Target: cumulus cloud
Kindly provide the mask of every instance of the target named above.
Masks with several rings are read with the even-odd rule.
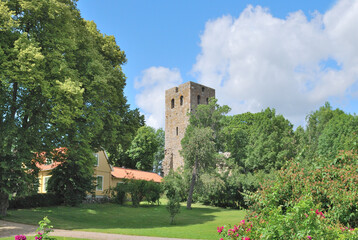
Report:
[[[352,97],[357,96],[357,92],[351,87],[358,84],[358,32],[355,27],[358,20],[358,1],[352,0],[341,0],[331,9],[323,14],[316,12],[308,19],[302,11],[291,13],[284,19],[277,18],[271,15],[267,8],[249,6],[237,17],[225,16],[207,22],[201,38],[201,52],[198,56],[192,70],[199,83],[215,88],[217,97],[220,103],[230,105],[233,114],[245,112],[256,112],[268,107],[276,108],[277,112],[281,113],[297,126],[304,124],[305,116],[311,111],[316,109],[329,99],[344,99],[348,94]]]
[[[169,89],[182,83],[183,81],[179,70],[175,68],[171,69],[160,66],[158,67],[151,67],[147,69],[143,70],[141,76],[136,79],[134,86],[138,91],[138,93],[135,100],[137,105],[145,116],[146,124],[155,128],[164,127],[165,103],[165,90]]]

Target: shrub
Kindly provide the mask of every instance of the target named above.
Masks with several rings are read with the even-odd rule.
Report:
[[[251,213],[246,219],[241,221],[238,225],[217,227],[217,230],[222,239],[232,239],[239,240],[244,239],[248,240],[261,239],[269,240],[274,239],[283,239],[287,240],[300,239],[323,239],[327,240],[344,239],[357,239],[358,235],[358,231],[353,229],[346,229],[339,225],[335,225],[330,219],[326,218],[324,214],[316,208],[319,206],[314,205],[312,200],[308,199],[303,199],[289,208],[285,212],[280,208],[267,208],[260,214]]]
[[[162,184],[163,184],[163,191],[167,193],[168,192],[175,192],[178,196],[180,200],[180,202],[186,201],[188,197],[189,182],[189,178],[188,174],[179,169],[180,170],[176,171],[171,170],[168,175],[164,177]]]
[[[255,194],[249,195],[247,199],[253,205],[252,209],[259,212],[266,208],[281,207],[284,213],[287,209],[293,206],[305,196],[310,197],[314,204],[320,204],[322,208],[333,221],[352,227],[358,227],[358,173],[357,154],[352,152],[342,152],[333,162],[328,165],[310,170],[302,169],[299,163],[292,163],[286,168],[278,172],[276,182],[267,182],[263,184],[262,189]]]
[[[129,179],[131,180],[126,180],[122,183],[117,185],[116,187],[111,189],[110,194],[114,202],[119,204],[123,204],[127,195],[130,195],[133,206],[138,207],[140,203],[144,199],[151,203],[159,202],[160,196],[162,192],[160,183],[156,183],[152,181],[137,180]]]
[[[110,190],[110,196],[112,196],[112,200],[116,203],[121,205],[124,204],[124,203],[126,199],[126,194],[125,187],[121,185],[124,185],[122,184],[117,184],[117,186],[111,189]]]
[[[162,186],[158,183],[156,183],[152,181],[148,182],[146,182],[144,192],[144,199],[150,203],[152,204],[157,203],[159,204],[159,200],[162,192]]]
[[[174,194],[172,195],[170,194],[168,198],[167,209],[170,215],[170,224],[174,224],[174,219],[177,214],[180,213],[180,198],[178,194]]]
[[[54,194],[46,193],[48,194],[38,194],[40,193],[32,195],[12,198],[9,202],[9,209],[17,209],[30,208],[41,207],[54,206],[59,205],[63,203],[63,201]]]

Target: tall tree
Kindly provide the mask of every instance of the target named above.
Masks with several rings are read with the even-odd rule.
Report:
[[[340,115],[345,113],[341,110],[337,109],[333,110],[329,102],[326,102],[324,106],[321,107],[317,110],[311,113],[306,117],[307,125],[306,130],[306,134],[307,142],[305,146],[305,159],[312,159],[318,156],[318,148],[320,135],[321,135],[329,121],[335,116]]]
[[[76,6],[76,1],[68,0],[53,0],[49,1],[33,0],[13,0],[11,1],[0,1],[0,74],[0,156],[1,162],[0,166],[1,178],[0,188],[1,210],[7,205],[7,196],[19,190],[21,183],[25,178],[13,176],[28,176],[29,171],[37,175],[32,162],[34,152],[48,152],[57,147],[67,147],[70,152],[77,152],[81,157],[73,163],[79,168],[88,165],[93,166],[90,152],[101,148],[110,149],[114,144],[118,145],[125,130],[123,118],[130,110],[123,92],[125,85],[125,77],[120,66],[126,62],[126,56],[116,43],[114,37],[101,34],[94,23],[83,20]],[[28,169],[23,168],[24,164]]]
[[[281,115],[277,115],[274,109],[267,108],[266,110],[258,113],[246,113],[228,117],[226,119],[226,124],[223,133],[225,137],[225,150],[231,152],[231,156],[241,169],[243,173],[253,172],[258,170],[262,170],[269,172],[273,169],[279,169],[287,160],[292,159],[295,155],[295,141],[293,129],[293,125]]]
[[[284,164],[287,161],[294,158],[295,151],[293,125],[281,115],[276,115],[275,110],[267,108],[267,109],[255,115],[255,122],[251,129],[251,132],[249,142],[247,146],[247,157],[245,161],[245,168],[252,172],[256,170],[264,170],[269,173],[273,169],[280,169]]]
[[[192,199],[193,194],[195,185],[197,181],[198,175],[201,170],[209,171],[215,167],[215,144],[213,134],[213,130],[208,127],[203,128],[188,126],[186,131],[185,136],[182,140],[182,149],[180,153],[184,157],[185,163],[185,168],[191,170],[192,174],[189,192],[187,202],[187,209],[191,209]]]
[[[230,108],[226,105],[222,106],[218,105],[216,99],[212,98],[207,105],[198,105],[196,109],[190,113],[189,124],[186,130],[184,137],[181,142],[182,146],[182,150],[180,152],[184,159],[184,168],[192,173],[190,188],[188,193],[187,208],[191,210],[192,197],[195,185],[197,181],[198,175],[201,169],[208,171],[215,168],[215,155],[220,149],[222,145],[219,140],[221,136],[221,129],[223,126],[224,115],[229,112]]]
[[[139,128],[135,137],[132,142],[130,147],[128,151],[128,155],[131,160],[130,165],[125,167],[135,168],[140,170],[149,171],[153,171],[153,166],[155,154],[158,150],[158,146],[157,137],[155,131],[152,127],[146,126],[142,126],[144,127]]]

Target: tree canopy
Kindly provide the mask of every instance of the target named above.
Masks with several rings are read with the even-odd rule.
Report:
[[[101,33],[94,22],[84,20],[76,7],[76,1],[68,0],[52,0],[48,1],[32,0],[0,1],[0,116],[0,153],[1,163],[0,170],[2,179],[0,187],[0,195],[8,195],[17,189],[12,185],[18,185],[20,181],[14,181],[12,177],[16,171],[24,175],[23,164],[29,168],[33,168],[31,160],[35,152],[48,152],[57,147],[76,148],[76,152],[81,151],[87,162],[92,160],[88,150],[95,151],[103,148],[115,151],[119,143],[127,138],[126,134],[127,128],[137,128],[143,119],[137,110],[130,110],[123,92],[126,79],[121,67],[126,61],[125,54],[116,43],[115,38]],[[4,165],[12,167],[10,172]]]

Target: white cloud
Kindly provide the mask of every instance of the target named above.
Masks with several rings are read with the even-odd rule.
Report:
[[[256,112],[268,107],[273,107],[296,125],[304,123],[305,116],[311,111],[316,109],[329,99],[334,98],[344,98],[348,92],[353,96],[357,92],[352,92],[351,87],[358,82],[358,32],[355,27],[358,20],[358,1],[352,0],[341,0],[334,7],[323,15],[316,12],[309,21],[302,11],[289,14],[286,19],[275,18],[268,10],[259,6],[255,7],[249,6],[236,18],[231,16],[226,16],[207,22],[205,29],[201,37],[201,51],[193,68],[193,73],[198,77],[198,82],[216,89],[216,94],[220,104],[226,104],[230,106],[233,114],[249,111]],[[336,63],[337,67],[328,63],[330,62]]]
[[[139,92],[136,96],[136,104],[141,110],[144,115],[146,120],[146,124],[155,128],[164,127],[165,101],[165,90],[169,89],[182,83],[181,75],[178,69],[171,69],[160,66],[158,67],[151,67],[147,69],[143,70],[141,76],[135,80],[135,87]]]

